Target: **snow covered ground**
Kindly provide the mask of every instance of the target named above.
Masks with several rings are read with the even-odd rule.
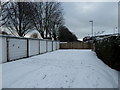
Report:
[[[118,88],[118,72],[110,68],[97,58],[95,53],[90,50],[59,50],[57,51],[56,51],[40,55],[32,57],[25,59],[23,59],[7,63],[4,63],[2,66],[3,72],[2,70],[3,80],[3,88]]]
[[[0,63],[0,90],[2,89],[2,65]]]

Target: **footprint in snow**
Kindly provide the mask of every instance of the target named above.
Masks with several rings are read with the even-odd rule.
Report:
[[[65,77],[68,77],[66,74]]]
[[[75,81],[73,80],[70,82],[73,83]]]
[[[46,75],[42,78],[45,79],[47,75]]]
[[[71,86],[68,86],[69,89]]]
[[[97,79],[99,80],[101,78],[98,77]]]
[[[89,76],[86,77],[89,78]]]
[[[68,82],[67,79],[66,82]]]

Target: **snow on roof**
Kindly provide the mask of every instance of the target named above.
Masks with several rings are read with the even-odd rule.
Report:
[[[37,34],[39,39],[43,39],[39,32],[36,30],[34,30],[30,32],[25,35],[24,37],[29,37],[30,39],[31,35],[36,34]]]

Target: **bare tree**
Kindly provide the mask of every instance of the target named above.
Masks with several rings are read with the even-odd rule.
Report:
[[[37,16],[36,14],[34,25],[36,29],[36,31],[37,29],[43,38],[44,38],[44,3],[42,2],[34,2],[34,6],[35,5],[37,11],[36,12]]]
[[[62,5],[58,2],[46,2],[45,5],[45,22],[44,20],[46,34],[46,38],[48,38],[48,34],[50,38],[53,37],[54,33],[56,36],[55,30],[57,33],[57,31],[60,25],[61,26],[64,22],[62,21],[64,21],[63,17],[62,8],[59,6]]]
[[[30,2],[6,2],[2,4],[2,25],[0,26],[4,26],[7,27],[10,31],[14,33],[15,32],[17,32],[19,36],[23,36],[34,28],[33,23],[32,23],[34,19],[34,18],[36,15],[35,10],[32,3]]]
[[[58,31],[59,27],[64,25],[63,11],[61,7],[61,3],[57,2],[7,2],[2,4],[2,22],[3,20],[2,26],[4,26],[8,28],[11,32],[16,32],[20,35],[18,36],[23,36],[27,33],[33,29],[34,29],[38,30],[42,37],[45,38],[52,38],[52,36],[55,40],[58,35]]]
[[[37,12],[36,12],[37,14],[34,20],[35,20],[34,23],[35,28],[37,29],[43,38],[50,38],[54,37],[55,38],[58,34],[58,30],[60,26],[64,24],[63,14],[61,6],[61,3],[57,2],[34,2],[34,4],[36,8]]]

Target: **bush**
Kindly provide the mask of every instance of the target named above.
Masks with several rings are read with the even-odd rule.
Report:
[[[104,38],[105,39],[95,41],[95,51],[99,59],[100,57],[101,61],[102,59],[104,63],[105,63],[112,68],[120,71],[120,36],[110,36],[112,37]]]

